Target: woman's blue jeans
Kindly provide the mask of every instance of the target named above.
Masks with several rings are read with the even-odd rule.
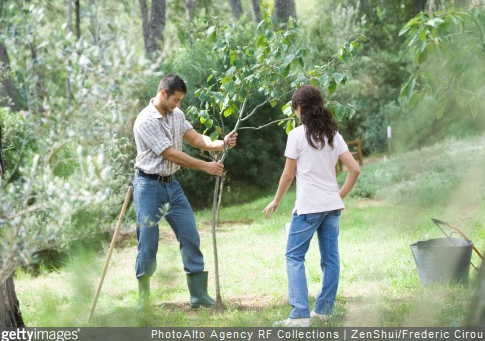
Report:
[[[337,291],[339,278],[340,264],[338,247],[339,225],[339,221],[341,210],[333,211],[298,215],[296,211],[293,215],[289,233],[286,252],[286,262],[289,292],[289,300],[290,304],[293,308],[290,314],[289,318],[308,318],[310,314],[308,295],[308,289],[304,263],[306,254],[309,248],[311,240],[315,232],[317,233],[320,253],[321,257],[320,264],[322,271],[322,286],[316,297],[314,311],[318,313],[330,315],[332,312]]]
[[[140,176],[136,174],[133,185],[133,195],[137,219],[138,253],[135,266],[137,278],[153,275],[157,266],[156,257],[158,249],[159,235],[159,222],[162,216],[167,220],[179,242],[184,269],[187,274],[200,273],[204,268],[204,262],[202,253],[200,249],[200,237],[197,229],[193,211],[178,181],[174,179],[170,182],[166,183]],[[164,204],[169,204],[168,209],[164,212]]]

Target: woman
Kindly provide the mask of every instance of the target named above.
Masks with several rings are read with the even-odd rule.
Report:
[[[310,318],[325,321],[332,313],[338,285],[340,265],[338,247],[339,217],[344,205],[342,200],[350,191],[354,185],[360,172],[360,168],[337,129],[337,124],[332,117],[331,113],[323,104],[323,98],[319,89],[310,85],[301,85],[292,96],[292,107],[302,124],[289,133],[285,152],[286,162],[275,197],[263,211],[269,217],[277,208],[296,175],[297,185],[296,201],[287,242],[286,259],[290,304],[293,308],[287,320],[276,322],[274,326],[305,327],[310,325]],[[320,263],[323,277],[322,286],[316,297],[314,309],[310,314],[307,283],[304,262],[312,236],[317,231],[321,259]],[[339,191],[336,179],[336,164],[340,158],[349,171],[344,184]]]

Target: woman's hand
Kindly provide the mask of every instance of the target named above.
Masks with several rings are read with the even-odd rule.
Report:
[[[275,212],[275,211],[279,205],[279,203],[278,203],[273,200],[262,212],[266,214],[268,218],[272,218],[271,213],[271,212]]]

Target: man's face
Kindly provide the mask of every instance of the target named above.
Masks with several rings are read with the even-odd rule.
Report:
[[[161,105],[164,110],[171,113],[175,108],[179,108],[180,106],[181,101],[184,97],[185,95],[183,92],[175,91],[174,95],[168,96],[165,90],[161,90],[161,99],[162,97]]]

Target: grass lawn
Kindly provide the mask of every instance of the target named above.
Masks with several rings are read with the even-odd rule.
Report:
[[[406,164],[412,154],[364,166],[357,192],[359,196],[345,199],[346,208],[341,215],[340,235],[341,272],[339,289],[333,318],[327,325],[342,327],[383,327],[414,326],[431,327],[464,326],[467,316],[467,311],[473,292],[476,272],[471,266],[469,283],[451,283],[421,286],[409,244],[426,239],[445,237],[430,218],[446,220],[462,229],[481,251],[485,248],[485,219],[483,194],[475,195],[471,185],[454,179],[462,175],[469,180],[476,165],[461,169],[458,161],[471,159],[456,140],[449,147],[458,145],[462,152],[458,156],[448,149],[450,162],[457,162],[455,169],[440,159],[432,160],[433,150],[425,150],[420,155],[428,156],[428,167],[413,159],[411,163],[415,170],[399,170],[399,165]],[[137,283],[133,273],[136,255],[136,239],[134,234],[127,243],[115,249],[95,311],[92,326],[227,327],[271,326],[274,321],[286,318],[291,309],[288,303],[284,255],[286,237],[284,224],[290,220],[295,194],[292,187],[271,221],[261,212],[274,193],[246,204],[222,208],[217,236],[221,291],[224,309],[209,309],[191,310],[188,303],[189,296],[177,242],[166,222],[162,223],[157,272],[152,279],[152,308],[146,313],[137,313]],[[58,271],[43,271],[35,277],[22,269],[17,272],[15,282],[22,313],[27,326],[85,326],[109,247],[107,243],[103,250],[96,253],[76,254]],[[210,211],[199,211],[196,215],[209,277],[209,293],[215,295]],[[321,281],[317,243],[315,238],[307,257],[306,266],[311,304]],[[455,185],[441,189],[435,189],[438,176]],[[430,188],[423,185],[431,182],[437,201],[428,201]],[[474,252],[471,261],[478,267],[482,263]],[[484,189],[484,183],[473,180],[476,188]],[[485,146],[483,140],[474,142],[473,146]],[[478,151],[483,157],[485,147]],[[472,147],[470,153],[478,153]]]

